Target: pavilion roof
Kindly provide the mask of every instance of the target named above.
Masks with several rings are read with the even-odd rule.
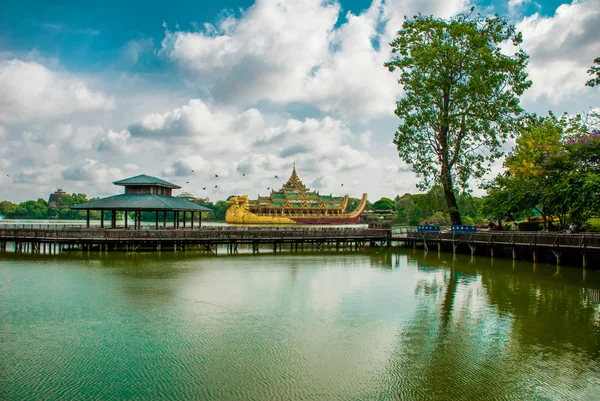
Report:
[[[106,210],[113,209],[121,211],[134,210],[169,211],[194,211],[192,212],[213,211],[205,207],[188,201],[184,199],[170,196],[154,194],[122,194],[91,201],[81,204],[71,206],[72,209],[93,210]]]
[[[114,185],[127,186],[149,185],[156,186],[161,186],[174,189],[178,189],[182,187],[166,181],[159,178],[143,174],[113,182]]]

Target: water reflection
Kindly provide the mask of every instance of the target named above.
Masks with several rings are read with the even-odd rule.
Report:
[[[561,268],[558,275],[556,266],[504,260],[429,252],[378,249],[358,252],[309,252],[266,254],[209,255],[199,252],[169,253],[26,255],[0,255],[0,315],[4,374],[0,378],[5,399],[130,399],[135,398],[174,399],[318,399],[327,400],[406,399],[599,399],[600,301],[600,271],[589,270],[584,282],[581,269]]]
[[[512,262],[498,261],[491,267],[460,255],[413,253],[408,255],[422,273],[414,289],[420,304],[410,322],[397,333],[397,345],[389,359],[387,373],[380,382],[381,396],[392,388],[398,399],[522,399],[524,392],[534,399],[579,398],[595,399],[600,393],[598,385],[600,339],[598,304],[598,281],[586,282],[593,288],[581,288],[582,279],[577,269],[562,269],[547,265],[538,265],[535,272],[525,263],[520,263],[517,269]]]

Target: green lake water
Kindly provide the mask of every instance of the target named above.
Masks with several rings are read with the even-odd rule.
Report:
[[[501,259],[477,258],[399,249],[350,252],[248,254],[212,256],[199,253],[82,254],[38,256],[0,253],[0,400],[600,400],[600,272]]]

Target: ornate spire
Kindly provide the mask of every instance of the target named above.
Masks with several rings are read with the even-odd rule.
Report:
[[[282,190],[283,191],[288,190],[286,191],[295,190],[304,191],[308,191],[308,189],[302,182],[296,173],[295,164],[294,162],[292,174],[291,175],[287,182],[283,185]]]

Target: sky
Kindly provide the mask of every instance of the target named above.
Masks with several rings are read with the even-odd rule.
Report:
[[[485,0],[294,0],[148,1],[52,1],[4,0],[0,8],[0,199],[16,202],[46,197],[58,188],[91,196],[108,196],[122,191],[111,182],[139,174],[154,175],[183,186],[181,190],[216,202],[232,194],[264,195],[282,186],[296,163],[297,172],[306,185],[320,193],[358,197],[367,192],[370,200],[416,192],[417,179],[408,165],[402,162],[392,141],[399,121],[393,112],[402,92],[395,75],[382,66],[390,57],[389,44],[405,18],[420,13],[448,19],[475,6],[480,13],[504,15],[523,34],[525,51],[530,55],[528,74],[534,85],[522,96],[522,106],[529,112],[577,113],[600,107],[600,89],[583,86],[593,59],[600,56],[600,0]],[[471,183],[476,195],[482,193],[475,181]],[[501,160],[493,166],[493,173],[501,169]]]

